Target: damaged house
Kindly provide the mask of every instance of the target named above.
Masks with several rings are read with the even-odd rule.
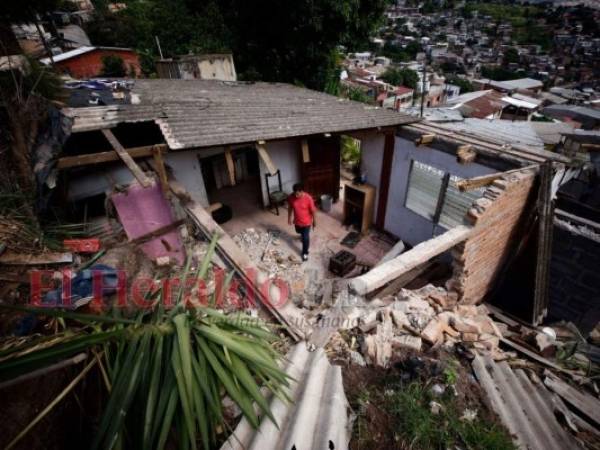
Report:
[[[580,225],[599,228],[573,211],[553,212],[557,196],[589,169],[568,152],[556,153],[477,131],[465,132],[384,109],[284,84],[171,79],[156,79],[113,85],[102,106],[65,107],[61,110],[68,137],[45,185],[53,188],[50,202],[61,206],[70,221],[81,222],[102,237],[124,233],[158,267],[184,268],[187,257],[214,243],[216,252],[210,264],[235,272],[235,277],[249,283],[241,295],[256,294],[261,313],[279,325],[289,341],[289,357],[283,368],[295,381],[286,393],[293,401],[288,404],[278,397],[268,399],[277,425],[264,419],[259,425],[242,418],[221,449],[349,448],[350,437],[343,368],[328,361],[341,357],[355,365],[389,368],[401,356],[453,350],[468,358],[480,390],[518,448],[576,448],[582,432],[591,432],[600,422],[592,382],[583,369],[565,368],[552,358],[561,337],[538,326],[549,317],[560,320],[567,301],[555,296],[553,273],[563,235],[591,237]],[[299,262],[299,244],[287,222],[287,197],[299,181],[320,206],[308,263]],[[597,326],[587,314],[568,317],[587,332]],[[342,156],[350,144],[357,154],[355,167],[350,168]],[[597,311],[597,291],[582,307]],[[588,386],[578,391],[557,375]],[[572,337],[571,327],[556,328]]]

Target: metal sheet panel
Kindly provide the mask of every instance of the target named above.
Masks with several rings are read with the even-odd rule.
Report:
[[[472,367],[479,382],[486,393],[492,407],[512,435],[519,448],[533,450],[559,450],[581,448],[573,436],[562,427],[555,417],[551,394],[542,383],[535,384],[530,381],[526,373],[521,369],[513,371],[506,361],[496,363],[490,358],[476,355],[472,363]]]
[[[284,402],[277,397],[273,397],[270,403],[271,410],[277,422],[277,426],[267,418],[262,419],[260,427],[256,430],[243,418],[230,438],[222,445],[221,450],[280,450],[344,449],[348,448],[349,437],[347,412],[348,404],[343,388],[341,366],[331,366],[324,351],[321,347],[313,352],[307,350],[306,343],[302,342],[293,347],[288,356],[289,361],[285,372],[297,381],[292,383],[288,391],[292,403]]]

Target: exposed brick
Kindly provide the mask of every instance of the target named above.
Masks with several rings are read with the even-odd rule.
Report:
[[[530,171],[512,173],[498,180],[485,190],[484,196],[474,202],[466,217],[475,224],[472,235],[452,252],[453,260],[453,279],[447,285],[458,294],[460,303],[475,304],[481,301],[494,284],[501,269],[516,241],[515,235],[520,224],[533,186],[535,175]]]

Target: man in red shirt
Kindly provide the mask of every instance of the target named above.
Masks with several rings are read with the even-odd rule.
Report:
[[[288,198],[288,224],[292,226],[292,213],[294,218],[293,222],[296,232],[302,237],[302,258],[305,262],[308,258],[310,238],[310,228],[316,226],[316,208],[313,200],[311,196],[303,190],[303,185],[297,182],[293,187],[293,192]]]

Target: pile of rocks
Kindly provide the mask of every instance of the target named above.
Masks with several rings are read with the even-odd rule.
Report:
[[[428,285],[418,290],[401,289],[396,295],[373,300],[358,319],[358,327],[363,334],[362,353],[367,361],[378,366],[387,367],[393,358],[408,350],[420,352],[424,345],[435,346],[442,346],[448,350],[453,349],[456,344],[461,343],[464,347],[476,349],[480,353],[489,355],[496,360],[505,359],[506,355],[498,348],[504,325],[493,321],[489,316],[489,312],[484,305],[458,305],[456,295],[438,287]]]

